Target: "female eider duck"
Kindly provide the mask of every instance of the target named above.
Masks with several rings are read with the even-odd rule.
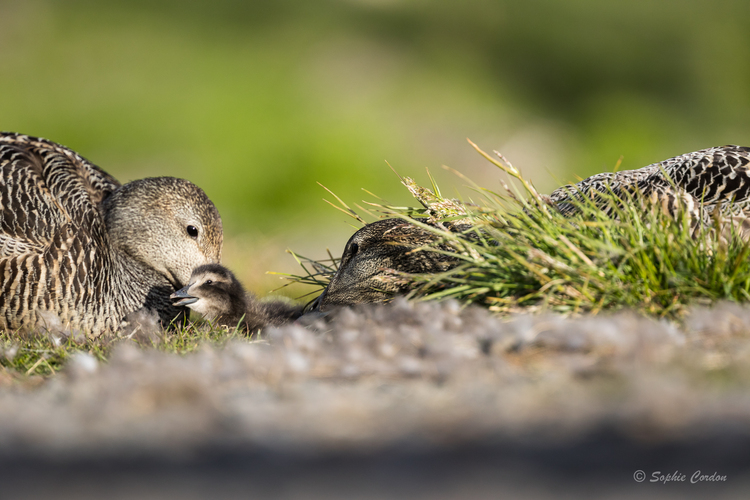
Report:
[[[601,173],[587,178],[573,185],[568,185],[558,188],[544,199],[564,215],[574,215],[578,210],[573,201],[587,197],[611,214],[612,209],[603,195],[610,192],[624,201],[639,196],[658,204],[668,213],[674,213],[681,201],[696,225],[710,226],[717,212],[725,216],[748,216],[745,212],[750,205],[750,148],[730,145],[705,149],[675,157],[634,170]]]
[[[296,320],[302,313],[302,307],[278,301],[260,302],[255,295],[245,291],[241,284],[230,270],[220,264],[209,264],[198,267],[193,271],[189,284],[171,295],[176,305],[189,307],[214,324],[231,328],[237,327],[252,332],[269,325],[278,326]]]
[[[397,295],[409,292],[411,283],[399,278],[393,271],[414,274],[423,274],[444,272],[459,264],[460,260],[450,255],[451,247],[439,244],[440,237],[403,219],[383,219],[366,225],[355,233],[346,244],[337,270],[325,289],[311,304],[311,311],[321,312],[337,307],[363,303],[385,302]],[[442,251],[417,250],[431,245]],[[467,230],[468,225],[462,227]]]
[[[0,133],[0,330],[42,329],[50,322],[94,336],[117,329],[126,315],[142,308],[156,310],[163,324],[167,325],[186,310],[170,303],[169,294],[188,283],[192,269],[205,263],[219,262],[222,248],[222,224],[218,210],[202,190],[187,180],[165,177],[138,180],[122,185],[110,175],[69,149],[46,140],[13,133]]]
[[[750,239],[750,148],[731,145],[706,149],[686,154],[635,170],[598,174],[571,185],[563,186],[543,198],[565,216],[572,216],[579,211],[574,200],[582,200],[585,195],[611,215],[612,211],[605,193],[611,193],[625,201],[640,196],[659,205],[668,213],[674,213],[680,204],[685,206],[691,219],[692,228],[711,225],[717,212],[726,217],[726,223],[720,229],[722,236],[735,233],[745,240]],[[393,271],[408,273],[433,273],[442,272],[458,264],[458,260],[444,253],[414,250],[438,240],[434,235],[401,219],[388,219],[369,224],[355,233],[346,245],[337,271],[324,291],[313,304],[313,310],[323,311],[333,307],[368,302],[383,302],[410,290],[410,285],[393,279]]]

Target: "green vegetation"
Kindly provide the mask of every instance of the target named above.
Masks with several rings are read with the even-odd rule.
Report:
[[[286,247],[322,259],[326,246],[339,253],[351,228],[322,202],[319,181],[347,200],[355,199],[363,186],[400,205],[409,202],[384,165],[386,159],[404,175],[417,178],[426,166],[450,165],[490,189],[498,189],[498,176],[465,147],[464,138],[471,137],[484,148],[501,150],[545,193],[570,180],[610,169],[622,155],[622,169],[635,168],[703,147],[746,142],[750,134],[750,70],[750,33],[746,28],[750,4],[743,0],[706,0],[620,2],[539,0],[486,0],[411,2],[400,0],[280,0],[272,2],[228,0],[70,0],[1,0],[0,5],[0,76],[4,98],[0,100],[0,129],[42,136],[69,146],[123,181],[160,174],[184,177],[203,187],[222,213],[226,237],[225,261],[250,289],[262,295],[280,284],[264,274],[267,269],[295,271],[295,262],[284,255]],[[437,182],[450,186],[450,176],[435,168]],[[304,291],[285,289],[293,298]]]
[[[431,190],[419,186],[407,176],[401,180],[422,207],[397,207],[380,200],[369,210],[358,205],[357,210],[370,216],[403,217],[437,235],[455,249],[451,254],[463,263],[439,275],[410,275],[398,272],[395,277],[412,281],[414,288],[410,296],[414,301],[453,298],[463,303],[481,305],[496,313],[549,311],[567,314],[591,313],[628,308],[647,314],[680,322],[688,306],[711,304],[720,300],[743,302],[750,300],[750,246],[736,236],[730,223],[727,233],[704,227],[692,234],[688,214],[684,210],[673,217],[639,199],[620,200],[613,195],[604,195],[617,218],[608,217],[601,207],[586,199],[574,202],[581,214],[566,218],[546,204],[534,187],[500,156],[496,159],[476,148],[483,156],[515,179],[518,190],[506,185],[504,194],[473,185],[477,198],[464,202],[444,197],[433,179]],[[91,339],[46,334],[24,335],[0,332],[0,374],[28,382],[30,376],[48,376],[57,373],[74,353],[82,351],[104,361],[116,342],[133,342],[139,346],[182,355],[193,351],[205,343],[222,344],[232,339],[249,339],[239,331],[216,328],[204,323],[148,334],[144,332]],[[314,286],[319,291],[335,271],[339,260],[330,254],[328,259],[319,261],[294,255],[306,274],[292,277],[292,281]],[[458,221],[473,228],[456,233],[435,225],[434,221]],[[336,196],[342,210],[350,215],[357,213]],[[438,251],[426,246],[420,251]]]
[[[295,263],[282,252],[291,247],[319,262],[327,245],[337,256],[352,228],[322,202],[319,181],[347,200],[356,198],[362,185],[401,206],[407,202],[382,160],[391,161],[402,174],[417,178],[425,165],[455,165],[482,186],[481,208],[467,206],[468,215],[498,246],[447,234],[464,253],[465,264],[444,276],[417,279],[416,297],[452,296],[500,311],[539,306],[569,312],[633,306],[671,317],[692,300],[744,299],[747,289],[741,244],[721,245],[709,234],[691,240],[678,219],[624,212],[618,224],[595,215],[570,220],[538,212],[538,205],[497,193],[497,173],[467,153],[464,136],[506,153],[544,193],[575,177],[610,169],[623,156],[622,169],[635,168],[685,152],[728,143],[748,143],[750,107],[750,32],[746,27],[750,4],[743,0],[660,2],[583,2],[487,0],[416,2],[378,0],[356,1],[123,0],[101,1],[0,0],[0,74],[4,98],[0,100],[0,129],[42,136],[69,146],[123,181],[147,176],[170,175],[188,178],[205,189],[223,215],[226,236],[224,259],[249,289],[262,294],[279,285],[263,275],[269,268],[296,273]],[[44,338],[29,341],[4,333],[2,365],[21,373],[46,374],[58,369],[71,348],[105,356],[107,343],[55,345]],[[179,352],[223,334],[186,329]],[[309,265],[316,287],[336,262]],[[443,186],[453,183],[449,175],[437,170],[436,181]]]
[[[414,287],[411,297],[425,300],[453,297],[465,303],[479,304],[499,313],[543,310],[564,313],[578,313],[630,308],[655,316],[679,319],[688,305],[713,303],[719,300],[750,301],[750,246],[742,241],[729,221],[717,220],[714,227],[723,227],[723,233],[712,228],[700,228],[694,232],[685,209],[673,216],[641,199],[620,200],[612,194],[602,196],[616,217],[610,217],[589,199],[574,202],[581,214],[566,218],[549,206],[531,185],[504,158],[495,159],[480,150],[482,155],[518,181],[524,191],[516,194],[508,186],[505,194],[499,194],[475,185],[482,201],[465,204],[443,198],[434,183],[432,191],[417,186],[408,178],[403,182],[422,205],[419,209],[377,204],[379,210],[387,215],[404,217],[438,235],[456,250],[451,254],[463,263],[441,275],[409,275],[401,273],[397,278],[411,280]],[[328,260],[311,267],[303,260],[307,274],[295,278],[305,283],[323,286],[335,267]],[[423,223],[427,220],[460,220],[474,229],[458,233]],[[439,251],[427,247],[421,251]]]
[[[170,353],[183,355],[194,351],[206,343],[221,345],[231,340],[240,338],[250,342],[258,338],[254,335],[248,335],[238,330],[221,328],[203,322],[198,324],[190,323],[184,326],[160,331],[149,334],[137,333],[133,335],[111,335],[94,339],[74,335],[66,336],[53,332],[18,333],[0,331],[0,386],[4,376],[12,380],[27,382],[38,376],[47,377],[55,374],[62,370],[66,362],[75,354],[79,352],[87,353],[100,361],[105,361],[116,344],[122,342],[129,342],[143,348],[151,348]]]

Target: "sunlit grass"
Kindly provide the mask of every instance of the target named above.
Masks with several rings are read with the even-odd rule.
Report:
[[[549,311],[566,314],[596,314],[602,311],[629,308],[653,316],[679,321],[690,304],[709,305],[720,300],[743,302],[750,300],[750,248],[737,235],[705,227],[693,232],[686,210],[671,216],[645,201],[635,198],[622,200],[609,193],[600,197],[616,217],[611,217],[589,199],[573,201],[580,213],[572,218],[561,215],[501,156],[495,158],[476,149],[491,162],[516,179],[518,188],[499,193],[474,185],[477,198],[470,203],[445,198],[432,178],[430,190],[405,177],[402,182],[421,205],[415,207],[393,206],[382,200],[353,209],[337,198],[341,210],[363,220],[359,215],[401,217],[439,236],[442,250],[425,247],[421,251],[447,252],[460,263],[445,273],[425,275],[396,274],[412,283],[411,300],[456,299],[465,304],[477,304],[497,313]],[[144,334],[104,336],[95,340],[47,334],[23,335],[16,332],[0,333],[0,372],[20,380],[57,374],[75,352],[85,352],[100,360],[106,360],[115,344],[129,341],[139,346],[176,354],[190,353],[207,343],[220,345],[232,339],[257,340],[257,333],[249,336],[237,330],[192,323],[185,326]],[[290,252],[304,272],[288,276],[292,282],[313,287],[311,298],[324,288],[337,269],[339,259],[329,253],[328,259],[315,260]]]
[[[477,149],[483,156],[517,180],[521,192],[506,186],[505,193],[497,193],[474,185],[480,201],[470,204],[444,199],[434,183],[432,191],[418,186],[409,179],[402,180],[423,207],[395,207],[380,203],[373,204],[383,216],[403,217],[437,235],[456,250],[450,254],[461,263],[445,273],[434,275],[399,275],[412,283],[411,298],[421,300],[454,298],[466,304],[477,304],[499,313],[542,310],[570,314],[632,308],[654,316],[678,319],[690,304],[710,304],[720,300],[743,302],[750,299],[750,247],[735,234],[732,225],[720,220],[715,222],[725,228],[724,233],[711,228],[692,229],[686,210],[670,215],[645,200],[634,198],[622,200],[611,194],[602,194],[598,206],[588,199],[574,201],[580,215],[567,218],[551,207],[526,179],[499,155],[495,158]],[[334,271],[334,266],[300,262],[317,270],[293,279],[323,287]],[[459,220],[470,224],[471,229],[462,232],[450,231],[438,224],[426,224],[428,219]],[[612,218],[602,209],[606,206],[612,211]],[[427,247],[422,251],[438,251]]]
[[[21,383],[35,377],[47,377],[63,371],[66,363],[75,354],[81,352],[86,353],[101,361],[106,361],[114,347],[121,343],[130,343],[142,348],[153,349],[169,353],[184,355],[195,351],[205,344],[222,345],[232,340],[242,339],[246,341],[254,341],[258,339],[257,331],[249,334],[237,329],[217,327],[204,322],[199,322],[152,332],[148,334],[124,335],[120,333],[113,335],[103,335],[97,338],[42,331],[32,333],[6,332],[0,331],[0,375],[5,374]]]

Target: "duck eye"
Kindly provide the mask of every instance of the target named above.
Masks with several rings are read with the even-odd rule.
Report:
[[[350,247],[350,251],[351,257],[354,257],[357,253],[359,248],[357,243],[352,243]]]
[[[209,285],[213,284],[213,281],[209,279],[210,280],[206,280],[204,283],[204,284]]]
[[[197,238],[198,234],[198,228],[192,225],[188,225],[186,229],[189,236],[193,238]]]

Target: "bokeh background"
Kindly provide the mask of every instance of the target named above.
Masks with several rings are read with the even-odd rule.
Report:
[[[186,0],[103,1],[0,0],[0,128],[45,137],[71,147],[124,182],[146,176],[169,175],[187,178],[203,187],[219,208],[225,222],[225,260],[254,292],[265,293],[282,283],[265,271],[297,272],[299,267],[283,250],[289,248],[316,259],[340,252],[353,229],[352,221],[323,202],[322,183],[350,204],[370,199],[363,187],[397,204],[414,204],[385,162],[427,184],[426,167],[436,175],[444,192],[471,196],[464,183],[439,167],[449,165],[490,189],[500,189],[500,173],[468,147],[467,136],[486,150],[501,150],[542,191],[613,167],[622,158],[621,168],[636,168],[685,152],[728,143],[750,144],[750,3],[745,0],[632,0],[628,1],[570,0],[479,1],[359,0],[192,1]],[[283,291],[298,296],[300,289]]]

